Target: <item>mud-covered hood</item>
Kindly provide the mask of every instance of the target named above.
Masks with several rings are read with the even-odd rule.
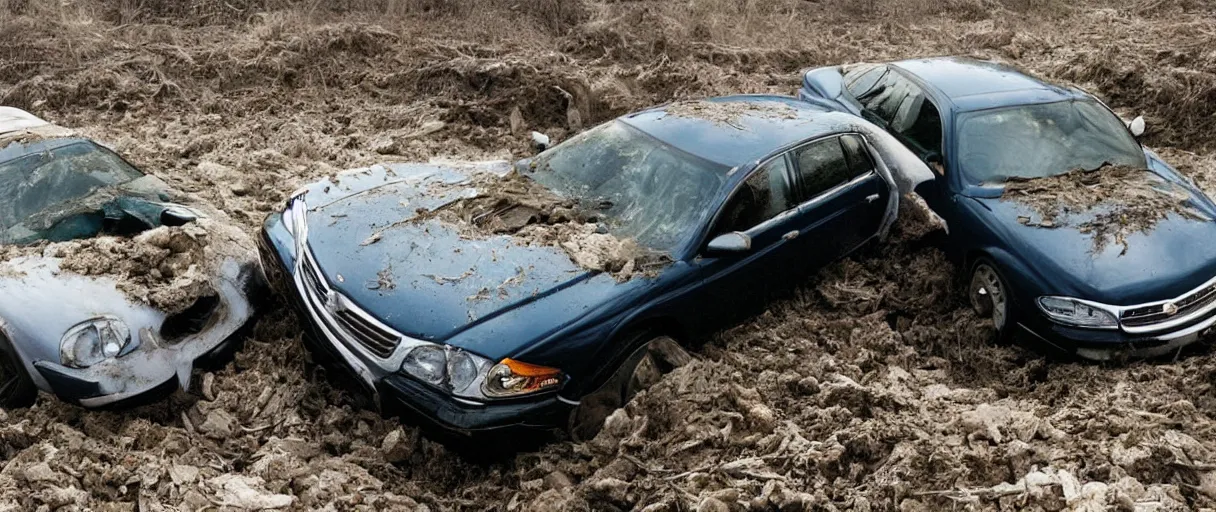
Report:
[[[1077,226],[1094,218],[1101,208],[1073,214],[1062,225],[1048,228],[1026,223],[1026,218],[1036,216],[1026,205],[1000,197],[972,198],[983,206],[978,210],[989,216],[994,229],[1016,253],[1020,254],[1032,268],[1038,268],[1047,281],[1059,288],[1046,293],[1067,295],[1117,305],[1128,305],[1177,297],[1216,276],[1216,210],[1210,200],[1190,186],[1184,186],[1190,198],[1186,203],[1191,215],[1171,213],[1146,232],[1137,232],[1126,235],[1126,247],[1110,239],[1097,251],[1093,233],[1082,232]]]
[[[473,189],[454,184],[464,179],[458,170],[432,168],[436,172],[414,173],[425,166],[403,169],[375,169],[363,174],[341,176],[334,183],[313,192],[340,193],[342,188],[356,193],[313,207],[310,202],[322,200],[320,194],[309,193],[308,244],[329,285],[389,325],[408,336],[442,342],[473,325],[589,280],[595,274],[577,266],[562,249],[548,246],[525,246],[506,234],[484,238],[462,237],[456,227],[434,219],[415,219],[420,209],[433,210],[471,193]],[[579,296],[601,293],[617,284],[610,278],[599,277],[592,286],[579,286]]]

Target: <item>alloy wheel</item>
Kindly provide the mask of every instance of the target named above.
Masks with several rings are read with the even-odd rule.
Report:
[[[973,273],[969,289],[969,294],[972,305],[978,314],[990,317],[994,326],[998,331],[1004,329],[1007,317],[1008,298],[1006,289],[995,269],[986,263],[979,263]]]

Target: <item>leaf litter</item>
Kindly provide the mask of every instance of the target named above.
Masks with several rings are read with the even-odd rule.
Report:
[[[87,411],[46,398],[26,410],[0,411],[0,506],[16,510],[182,510],[287,504],[287,510],[500,510],[1189,510],[1216,507],[1215,364],[1206,346],[1171,360],[1106,366],[1050,361],[1020,348],[987,344],[992,328],[966,310],[944,255],[918,240],[924,226],[894,229],[895,244],[838,263],[750,321],[704,342],[693,362],[678,369],[612,416],[600,437],[585,443],[557,442],[503,461],[485,462],[423,437],[416,428],[365,410],[368,403],[332,384],[342,378],[310,364],[299,341],[299,321],[284,307],[270,309],[233,363],[201,380],[211,385],[135,411]],[[1147,140],[1198,149],[1211,144],[1213,121],[1205,108],[1215,71],[1207,10],[1185,2],[1128,2],[1112,9],[1070,8],[1062,13],[1009,12],[991,3],[951,0],[925,22],[903,23],[887,3],[870,3],[835,19],[830,2],[747,4],[747,18],[767,25],[717,23],[679,9],[703,9],[703,3],[612,2],[594,5],[601,12],[558,38],[503,42],[477,24],[428,12],[416,32],[360,22],[318,20],[274,12],[231,27],[128,22],[82,31],[66,13],[90,7],[57,3],[53,16],[28,13],[1,19],[14,61],[0,66],[4,100],[113,142],[123,154],[228,212],[251,234],[292,188],[344,169],[381,162],[376,139],[389,138],[395,155],[419,162],[438,153],[480,157],[507,146],[522,155],[528,141],[510,137],[509,113],[558,139],[574,130],[572,111],[593,122],[675,98],[739,92],[791,92],[803,66],[854,60],[877,61],[932,54],[969,54],[1000,59],[1089,85],[1121,106],[1140,106],[1163,121]],[[199,16],[248,15],[248,11],[204,2],[180,5]],[[1195,175],[1214,191],[1210,157],[1195,157]],[[407,137],[441,116],[447,127],[424,137]],[[576,97],[568,102],[549,85],[556,83]],[[737,25],[741,39],[718,41]],[[771,49],[756,37],[780,36]],[[799,38],[784,37],[791,21]],[[63,67],[62,54],[81,64]]]
[[[1055,176],[1027,179],[1007,179],[1001,200],[1017,202],[1030,208],[1039,217],[1020,216],[1019,222],[1028,226],[1046,228],[1074,227],[1093,238],[1093,253],[1100,253],[1111,243],[1122,245],[1121,255],[1128,251],[1127,237],[1134,233],[1146,233],[1171,214],[1197,220],[1211,220],[1190,204],[1190,193],[1181,185],[1170,182],[1150,170],[1124,166],[1105,165],[1095,170],[1075,170]]]

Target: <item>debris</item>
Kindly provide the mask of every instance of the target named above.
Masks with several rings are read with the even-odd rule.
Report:
[[[1121,254],[1128,252],[1127,236],[1133,233],[1151,231],[1157,223],[1171,214],[1200,219],[1205,218],[1190,203],[1190,194],[1181,186],[1167,181],[1152,171],[1123,166],[1107,166],[1092,171],[1076,170],[1050,177],[1029,179],[1008,179],[1001,200],[1015,202],[1028,206],[1038,217],[1038,221],[1026,216],[1018,216],[1018,223],[1034,227],[1049,228],[1072,226],[1093,237],[1093,251],[1098,254],[1111,242],[1124,246]]]
[[[249,510],[261,510],[285,508],[291,505],[295,500],[293,496],[271,493],[261,488],[263,483],[260,478],[227,474],[216,477],[207,482],[211,485],[219,489],[217,495],[221,505]]]
[[[776,101],[718,102],[702,100],[693,100],[689,101],[679,101],[667,106],[664,111],[667,116],[687,118],[702,119],[714,123],[732,126],[738,129],[744,129],[741,120],[744,116],[765,119],[797,119],[797,111],[788,104]]]

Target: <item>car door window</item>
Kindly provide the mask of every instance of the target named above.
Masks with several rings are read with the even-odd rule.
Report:
[[[714,233],[718,234],[735,231],[746,231],[793,208],[797,203],[794,196],[790,178],[791,174],[785,157],[781,156],[764,165],[740,185],[725,208]]]
[[[874,169],[874,163],[860,135],[852,134],[845,134],[840,137],[840,142],[845,154],[852,176],[856,177],[871,171]]]
[[[855,172],[846,158],[842,145],[840,137],[831,137],[819,141],[813,142],[795,150],[800,186],[801,195],[804,200],[808,200],[851,179],[860,173]]]
[[[891,122],[891,129],[920,150],[922,154],[935,153],[941,154],[942,125],[940,115],[934,105],[921,91],[916,91],[906,97]]]
[[[891,132],[901,136],[905,143],[911,143],[923,156],[929,152],[941,154],[942,125],[939,111],[921,88],[910,80],[896,72],[887,72],[870,91],[859,99],[869,118],[884,121]]]

